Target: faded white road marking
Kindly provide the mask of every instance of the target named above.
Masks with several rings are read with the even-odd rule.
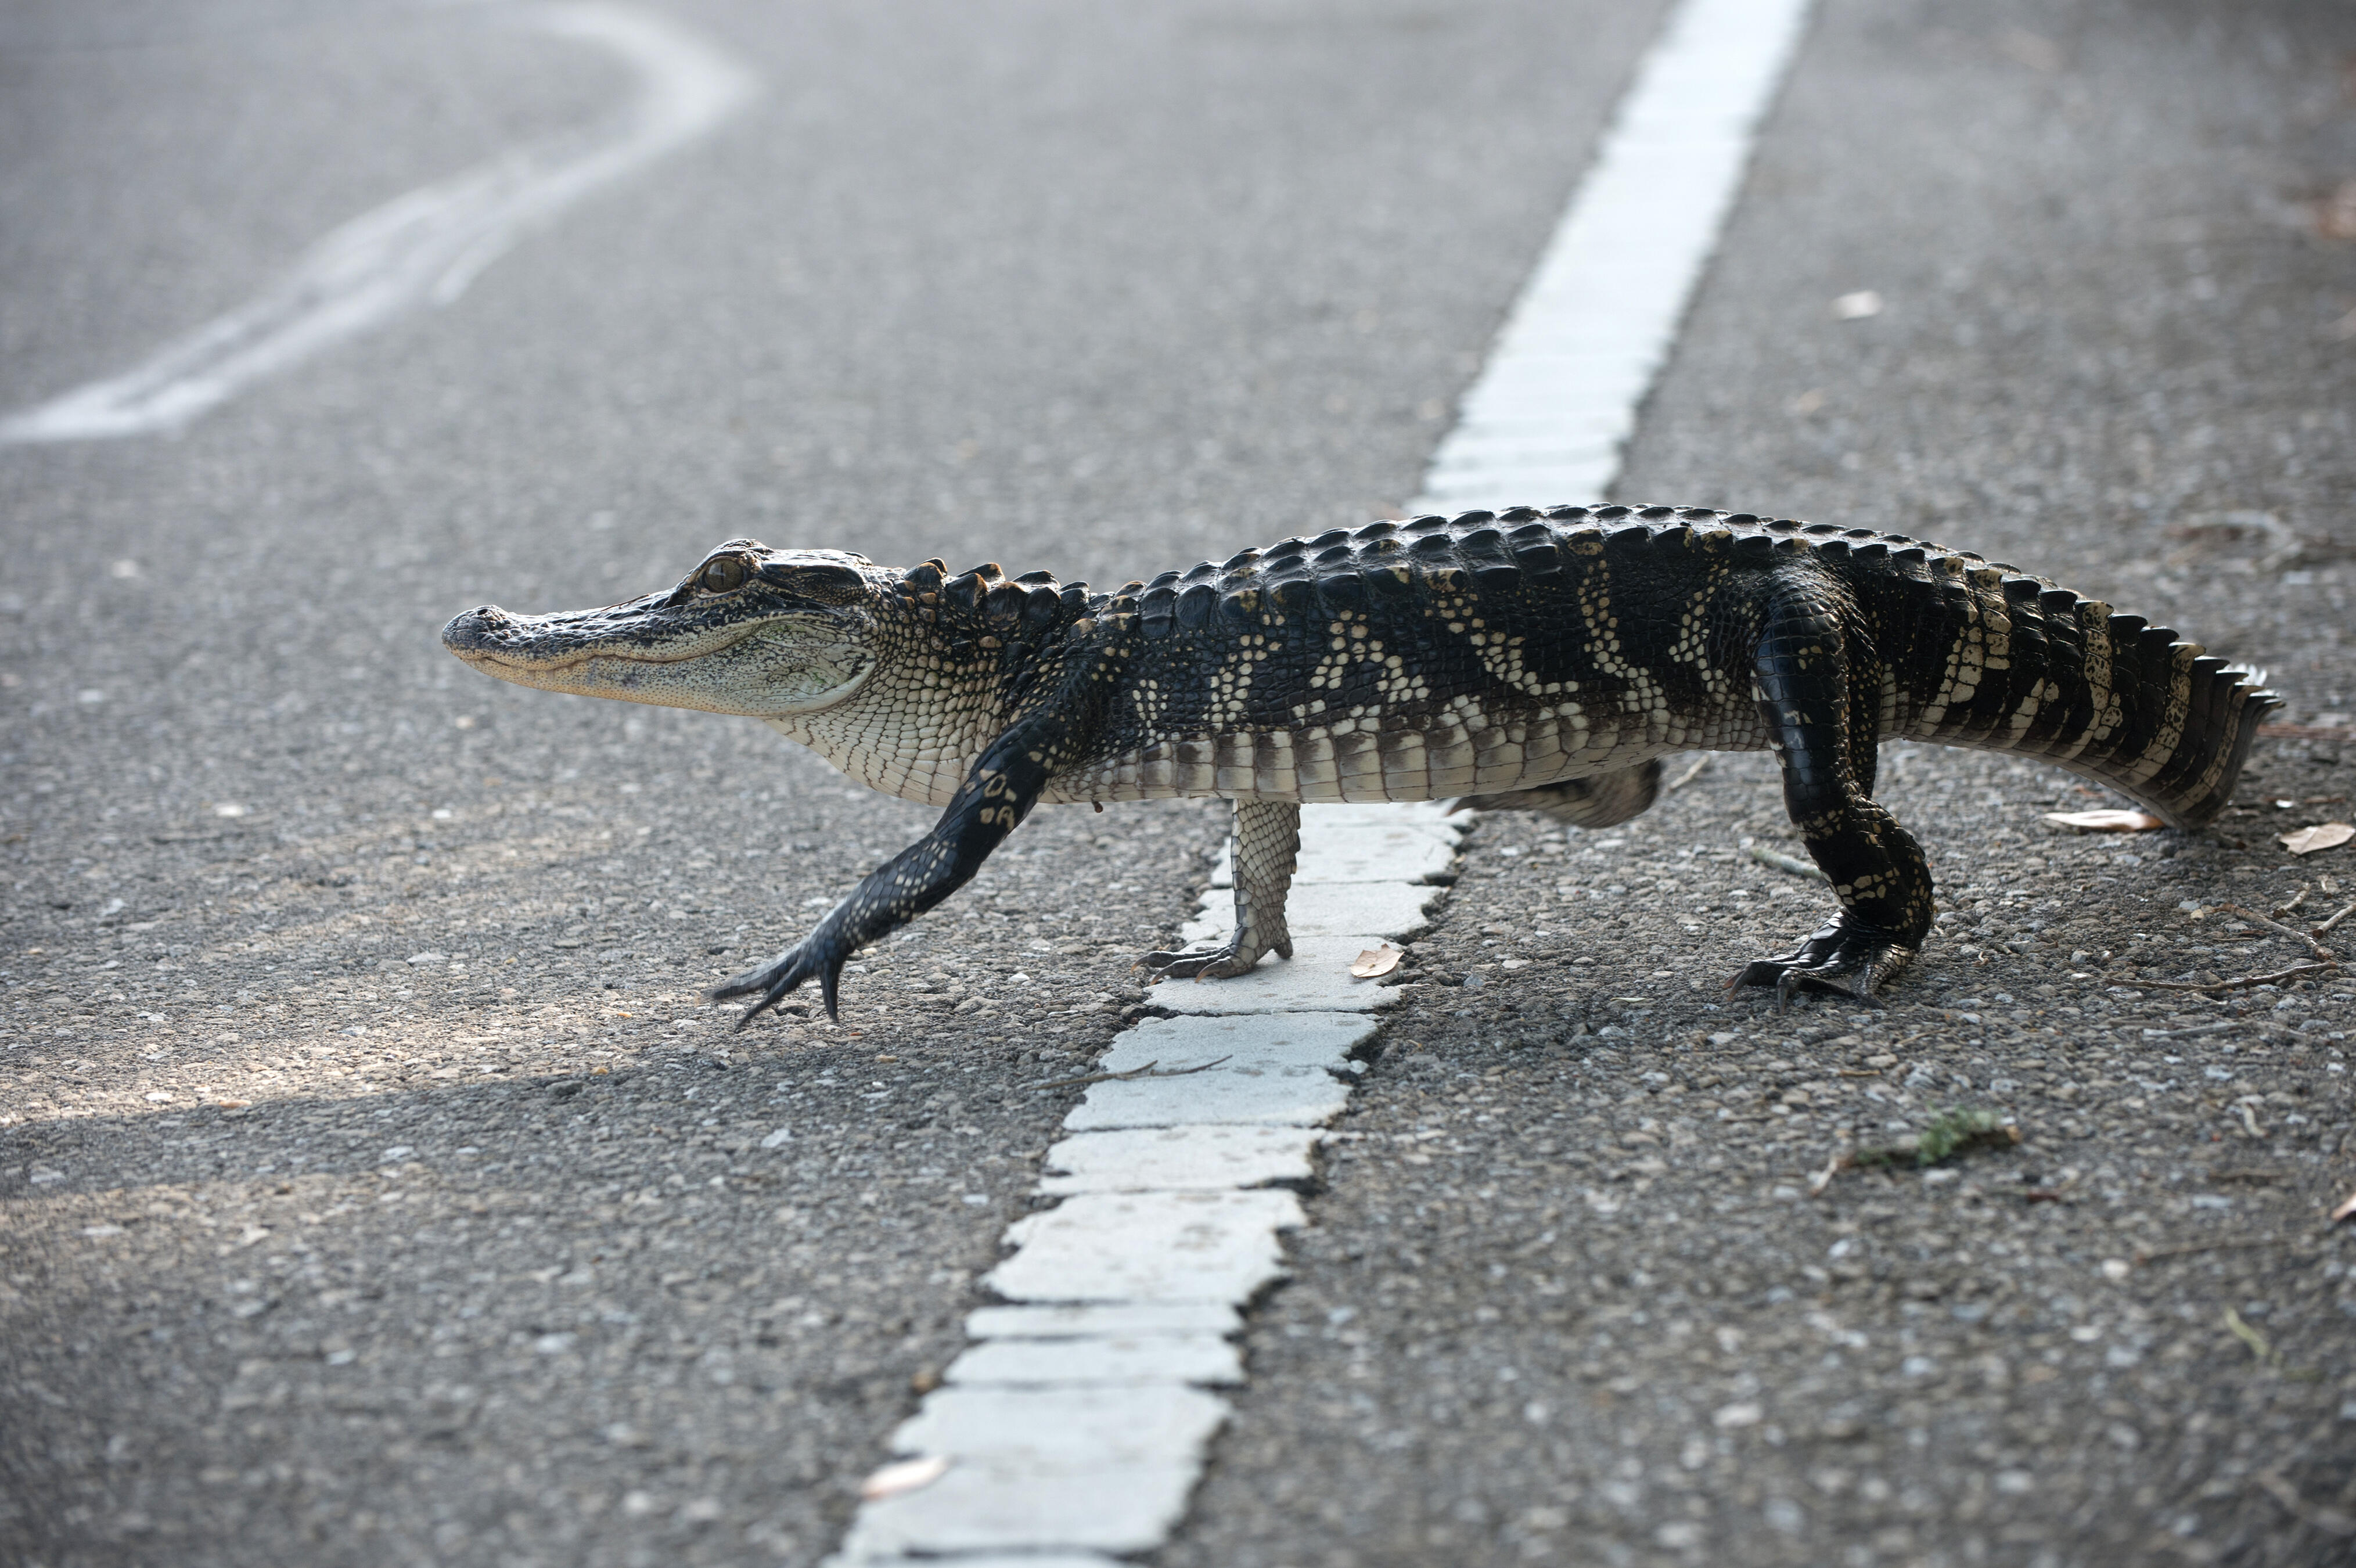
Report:
[[[177,429],[254,381],[414,309],[449,305],[485,269],[528,231],[596,188],[702,136],[751,94],[752,77],[677,24],[634,7],[600,2],[536,7],[517,18],[544,32],[608,48],[638,72],[641,91],[627,111],[609,121],[527,144],[454,177],[405,194],[343,225],[313,246],[286,275],[258,297],[190,332],[133,370],[0,420],[0,442],[29,443],[123,436]]]
[[[1098,1083],[1068,1115],[1038,1193],[1063,1202],[1009,1229],[1017,1250],[986,1282],[1012,1305],[978,1310],[967,1324],[974,1346],[891,1441],[894,1454],[948,1461],[937,1483],[862,1506],[831,1568],[943,1563],[943,1568],[1117,1568],[1117,1556],[1153,1551],[1176,1526],[1229,1405],[1214,1392],[1240,1375],[1222,1347],[1240,1327],[1240,1309],[1283,1270],[1279,1234],[1301,1219],[1290,1182],[1348,1100],[1356,1048],[1397,993],[1348,977],[1355,951],[1421,929],[1467,820],[1436,806],[1308,807],[1291,904],[1296,957],[1233,981],[1163,983],[1154,1000],[1181,1015],[1145,1022],[1116,1040],[1104,1069],[1222,1061],[1197,1075]],[[1593,499],[1606,491],[1635,412],[1667,349],[1747,162],[1751,134],[1795,43],[1806,0],[1685,0],[1644,62],[1603,147],[1428,478],[1426,508]],[[1186,936],[1215,941],[1232,925],[1232,901],[1213,895]]]
[[[851,1568],[945,1558],[960,1568],[999,1562],[1115,1568],[1109,1554],[1151,1551],[1177,1524],[1228,1404],[1210,1391],[1242,1380],[1233,1345],[1241,1308],[1283,1272],[1279,1233],[1301,1222],[1299,1197],[1278,1184],[1305,1179],[1321,1130],[1344,1110],[1358,1063],[1349,1056],[1377,1030],[1372,1009],[1397,1002],[1396,991],[1349,977],[1344,956],[1422,928],[1424,886],[1398,886],[1400,899],[1368,875],[1365,838],[1405,847],[1402,884],[1446,871],[1465,822],[1434,805],[1312,808],[1304,812],[1295,898],[1342,890],[1371,907],[1363,933],[1296,943],[1296,956],[1237,981],[1165,983],[1154,995],[1165,1006],[1250,985],[1267,993],[1253,1012],[1150,1019],[1121,1036],[1099,1064],[1106,1070],[1216,1063],[1186,1076],[1097,1082],[1067,1115],[1038,1191],[1063,1201],[1009,1228],[1015,1251],[984,1283],[1011,1305],[981,1309],[968,1319],[971,1348],[892,1440],[895,1454],[948,1461],[935,1484],[863,1504],[834,1564]],[[1227,927],[1206,918],[1205,940],[1224,939]]]
[[[1755,128],[1772,98],[1803,28],[1809,0],[1684,0],[1642,65],[1586,175],[1432,461],[1413,512],[1596,501],[1610,494],[1638,408],[1666,358],[1748,166]]]

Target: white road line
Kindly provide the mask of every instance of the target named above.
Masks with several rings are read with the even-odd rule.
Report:
[[[1599,501],[1609,494],[1641,403],[1664,363],[1743,177],[1756,125],[1771,102],[1804,27],[1809,0],[1684,0],[1644,62],[1599,151],[1461,408],[1459,423],[1440,446],[1411,512]]]
[[[618,4],[580,3],[533,8],[518,19],[549,34],[605,47],[637,70],[642,84],[635,103],[608,122],[526,144],[444,181],[409,192],[339,227],[311,247],[286,275],[258,297],[175,340],[136,368],[0,420],[0,442],[30,443],[124,436],[178,428],[252,383],[412,309],[450,305],[479,274],[528,231],[596,188],[704,135],[752,93],[753,78],[704,42],[665,17]]]
[[[1420,930],[1437,902],[1464,823],[1434,806],[1309,808],[1289,911],[1296,956],[1235,981],[1160,985],[1154,1000],[1179,1015],[1146,1021],[1119,1037],[1099,1065],[1108,1071],[1219,1064],[1199,1074],[1098,1083],[1068,1115],[1038,1193],[1063,1201],[1009,1228],[1015,1252],[984,1282],[1010,1305],[976,1311],[967,1324],[973,1345],[891,1441],[894,1454],[946,1460],[937,1480],[862,1504],[832,1568],[941,1563],[958,1568],[1119,1568],[1117,1557],[1154,1550],[1178,1523],[1228,1405],[1212,1391],[1242,1380],[1232,1346],[1245,1306],[1284,1271],[1279,1234],[1303,1222],[1290,1183],[1305,1177],[1323,1129],[1344,1110],[1360,1046],[1397,993],[1347,976],[1355,952]],[[1644,62],[1596,160],[1433,466],[1419,510],[1600,498],[1738,188],[1752,132],[1795,44],[1807,0],[1685,0]],[[1233,918],[1220,874],[1187,938],[1215,940]]]
[[[961,1568],[1017,1560],[1030,1568],[1111,1568],[1112,1556],[1156,1547],[1182,1517],[1207,1446],[1229,1411],[1212,1389],[1240,1383],[1240,1309],[1283,1273],[1279,1233],[1303,1222],[1298,1197],[1281,1184],[1305,1180],[1322,1129],[1343,1112],[1358,1064],[1349,1053],[1373,1036],[1397,991],[1349,976],[1348,961],[1365,949],[1414,935],[1440,890],[1422,881],[1451,865],[1463,824],[1437,805],[1313,809],[1304,821],[1293,908],[1333,911],[1322,937],[1296,931],[1295,957],[1240,981],[1162,983],[1155,1002],[1177,1009],[1250,987],[1256,1005],[1147,1020],[1121,1036],[1098,1065],[1106,1072],[1216,1063],[1200,1073],[1096,1083],[1067,1115],[1038,1191],[1061,1202],[1009,1228],[1015,1251],[984,1283],[1008,1304],[969,1316],[970,1348],[892,1440],[894,1454],[949,1461],[932,1484],[863,1504],[834,1564],[852,1568],[948,1558]],[[1231,895],[1214,888],[1189,935],[1216,940],[1231,928]],[[1396,858],[1390,882],[1376,880],[1366,865],[1369,836]],[[1362,904],[1351,930],[1335,895]]]

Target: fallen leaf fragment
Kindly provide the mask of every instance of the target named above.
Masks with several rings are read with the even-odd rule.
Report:
[[[1398,968],[1404,956],[1403,951],[1386,942],[1376,949],[1363,950],[1352,963],[1349,972],[1353,976],[1363,979],[1376,978],[1388,973]]]
[[[2341,182],[2331,194],[2314,203],[2311,209],[2316,231],[2322,238],[2332,240],[2356,239],[2356,179]]]
[[[1950,1107],[1939,1112],[1912,1144],[1857,1148],[1836,1163],[1848,1169],[1890,1168],[1904,1163],[1928,1168],[1957,1155],[2008,1149],[2024,1141],[2019,1126],[2003,1122],[1994,1110]]]
[[[2080,812],[2045,813],[2043,820],[2057,825],[2084,830],[2116,832],[2139,832],[2158,830],[2167,826],[2162,821],[2145,811],[2124,809],[2105,809]]]
[[[2013,60],[2042,74],[2052,74],[2063,69],[2065,59],[2060,46],[2050,38],[2024,28],[2015,27],[2005,29],[1997,38],[1997,44],[2001,52]]]
[[[2331,1223],[2338,1223],[2356,1215],[2356,1193],[2352,1193],[2331,1211],[2329,1218]]]
[[[863,1500],[875,1501],[920,1489],[937,1480],[949,1468],[950,1459],[942,1455],[930,1455],[885,1465],[870,1475],[861,1485],[860,1495]]]
[[[2274,1348],[2264,1334],[2248,1324],[2233,1307],[2228,1305],[2222,1312],[2222,1320],[2228,1330],[2249,1348],[2254,1357],[2261,1361],[2275,1359]]]
[[[2279,836],[2279,841],[2292,854],[2308,854],[2337,847],[2356,837],[2356,826],[2339,822],[2327,822],[2310,826]]]

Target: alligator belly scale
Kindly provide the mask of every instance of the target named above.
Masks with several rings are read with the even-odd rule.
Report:
[[[1232,976],[1291,948],[1284,919],[1302,802],[1453,800],[1483,809],[1532,809],[1588,829],[1621,822],[1653,803],[1664,755],[1691,749],[1774,751],[1790,813],[1838,903],[1829,920],[1786,952],[1750,962],[1735,983],[1869,993],[1912,959],[1932,925],[1932,878],[1919,846],[1872,798],[1879,744],[1901,737],[2038,757],[2117,789],[2179,828],[2208,822],[2226,803],[2263,716],[2280,703],[2256,673],[2039,576],[1896,535],[1688,508],[1604,506],[1431,516],[1295,539],[1098,594],[1038,572],[1010,580],[993,564],[952,575],[938,560],[896,571],[846,553],[724,542],[671,590],[598,610],[525,618],[486,606],[450,621],[444,645],[489,675],[554,690],[759,717],[871,787],[945,809],[932,831],[860,882],[799,943],[714,993],[756,998],[747,1020],[814,978],[832,1013],[848,958],[952,894],[1038,802],[1220,796],[1235,802],[1237,936],[1224,948],[1147,959],[1172,975]]]

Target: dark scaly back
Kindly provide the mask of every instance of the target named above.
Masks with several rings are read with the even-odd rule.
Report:
[[[1302,725],[1304,693],[1317,714],[1355,708],[1408,723],[1497,678],[1471,647],[1433,622],[1433,604],[1456,602],[1526,645],[1521,656],[1551,664],[1610,704],[1634,671],[1657,686],[1649,727],[1672,745],[1743,745],[1722,722],[1749,703],[1748,648],[1774,573],[1808,562],[1847,585],[1858,620],[1849,671],[1859,732],[2036,756],[2119,789],[2172,823],[2190,827],[2214,818],[2231,793],[2263,716],[2280,704],[2254,672],[2038,576],[1901,535],[1689,508],[1609,506],[1430,516],[1289,540],[1120,588],[1087,607],[1139,654],[1135,719],[1149,733],[1204,736]],[[1311,667],[1325,643],[1278,632],[1341,618],[1408,657],[1387,676],[1376,659],[1355,659],[1320,692]],[[1707,595],[1707,649],[1678,628],[1697,592]],[[1610,593],[1609,647],[1583,595]],[[1207,769],[1225,757],[1206,742],[1197,761]],[[1099,750],[1128,745],[1118,724]]]
[[[1206,736],[1355,725],[1358,736],[1396,741],[1411,730],[1446,746],[1453,705],[1472,703],[1493,718],[1546,707],[1579,692],[1587,708],[1584,728],[1635,745],[1653,728],[1672,746],[1715,704],[1696,645],[1665,618],[1647,612],[1694,594],[1708,578],[1689,552],[1696,528],[1719,514],[1613,506],[1421,517],[1285,540],[1123,588],[1104,607],[1110,622],[1134,621],[1146,727],[1159,733]],[[1478,768],[1502,767],[1493,736]]]

